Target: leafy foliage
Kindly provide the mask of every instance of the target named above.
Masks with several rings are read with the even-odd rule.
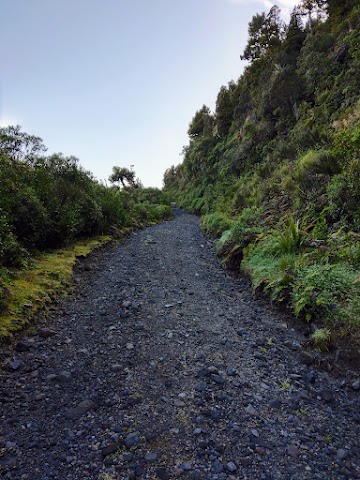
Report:
[[[27,135],[18,127],[0,128],[0,267],[22,266],[33,251],[64,246],[78,239],[106,233],[114,233],[115,229],[134,224],[155,222],[172,216],[168,197],[159,190],[142,188],[133,171],[125,168],[114,167],[112,179],[123,184],[123,191],[116,186],[108,187],[96,181],[91,174],[81,167],[76,157],[59,154],[43,156],[45,149],[40,138]]]
[[[333,324],[343,322],[348,325],[358,322],[360,315],[359,285],[360,181],[360,61],[360,8],[356,0],[302,0],[292,13],[289,25],[281,24],[278,7],[254,16],[249,24],[249,39],[242,57],[250,62],[239,79],[221,87],[217,97],[215,117],[211,119],[212,128],[205,128],[204,117],[212,115],[206,107],[196,113],[190,126],[190,143],[184,148],[182,163],[167,170],[164,176],[164,189],[180,206],[203,215],[202,225],[205,230],[217,238],[218,253],[225,257],[225,263],[238,270],[241,266],[252,278],[254,289],[262,288],[274,299],[288,301],[293,311],[307,319],[318,317]]]

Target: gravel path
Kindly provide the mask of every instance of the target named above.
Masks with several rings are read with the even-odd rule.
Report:
[[[2,369],[0,383],[0,457],[2,478],[39,480],[92,479],[260,479],[360,479],[359,422],[360,382],[355,372],[345,372],[341,377],[317,368],[318,356],[304,353],[305,337],[286,323],[286,315],[270,312],[270,307],[252,299],[248,285],[227,275],[220,266],[212,245],[201,232],[196,217],[178,211],[174,220],[137,232],[113,251],[99,254],[96,264],[85,263],[77,296],[62,303],[46,325],[16,345],[15,355]]]

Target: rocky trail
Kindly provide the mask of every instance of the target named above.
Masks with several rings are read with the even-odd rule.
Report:
[[[295,330],[286,314],[271,311],[270,305],[253,299],[249,286],[244,280],[231,278],[221,267],[212,244],[200,231],[198,218],[178,211],[174,220],[135,233],[114,250],[100,253],[78,272],[79,287],[75,297],[63,301],[49,320],[34,333],[18,341],[13,356],[4,364],[0,378],[0,476],[5,479],[56,480],[167,479],[227,479],[271,480],[319,479],[360,479],[360,384],[358,372],[348,370],[336,373],[319,367],[322,358],[314,352],[306,353],[306,339],[300,330]]]

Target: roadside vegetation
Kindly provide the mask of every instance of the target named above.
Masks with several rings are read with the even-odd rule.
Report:
[[[22,327],[39,308],[43,308],[70,283],[73,269],[78,257],[86,256],[94,248],[137,228],[171,218],[172,214],[167,195],[157,188],[144,188],[133,170],[115,166],[109,179],[110,186],[101,183],[81,167],[77,158],[56,154],[48,156],[41,139],[21,131],[20,126],[0,128],[0,338]]]
[[[358,338],[360,319],[360,18],[360,6],[356,0],[304,0],[294,9],[288,26],[282,22],[278,7],[254,16],[249,24],[249,40],[241,58],[249,62],[240,78],[220,88],[213,113],[205,106],[198,110],[189,124],[189,144],[183,148],[183,163],[168,169],[164,176],[165,191],[184,208],[202,215],[202,225],[205,231],[216,238],[219,253],[230,268],[249,274],[255,291],[265,292],[271,299],[287,304],[295,314],[307,321],[315,322],[322,329],[313,340],[319,347],[335,336]]]

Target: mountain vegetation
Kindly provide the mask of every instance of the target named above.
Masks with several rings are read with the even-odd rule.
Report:
[[[142,187],[133,170],[115,166],[109,178],[111,186],[98,182],[92,175],[81,167],[77,158],[60,154],[46,155],[46,149],[41,138],[24,133],[19,126],[0,128],[0,315],[0,332],[6,316],[10,324],[17,321],[12,317],[22,315],[35,300],[41,304],[42,298],[48,298],[49,290],[53,293],[65,282],[69,281],[75,257],[89,252],[91,246],[131,229],[158,222],[171,217],[172,213],[167,196],[159,189]],[[95,236],[103,237],[94,243]],[[61,253],[54,254],[54,249]]]
[[[164,177],[165,191],[184,208],[202,215],[202,227],[217,239],[217,247],[226,264],[236,270],[241,269],[251,277],[254,291],[265,291],[274,300],[286,302],[296,314],[309,321],[324,322],[333,335],[347,335],[360,321],[360,23],[360,6],[357,0],[304,0],[293,11],[288,25],[281,20],[279,8],[275,6],[268,12],[255,15],[249,23],[249,40],[240,58],[249,61],[241,77],[220,88],[214,113],[205,105],[195,113],[188,130],[189,144],[183,148],[183,162],[166,170]]]

